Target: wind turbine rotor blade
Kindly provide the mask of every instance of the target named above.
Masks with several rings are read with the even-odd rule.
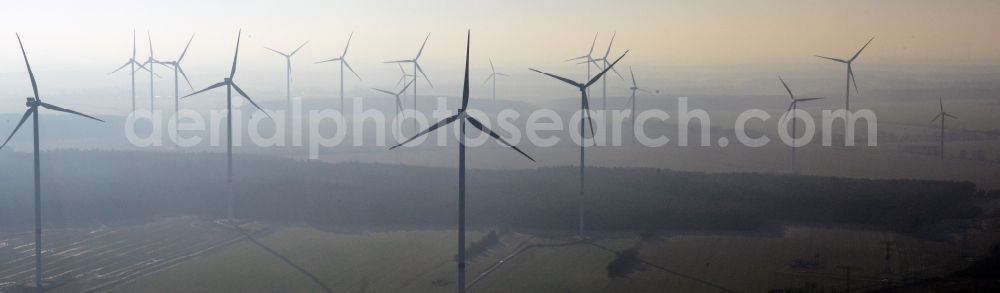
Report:
[[[334,58],[326,60],[316,62],[313,64],[318,64],[323,63],[337,61],[341,60],[341,58],[337,57],[338,58]]]
[[[404,86],[396,95],[398,96],[403,94],[408,88],[409,87],[415,82],[415,78],[414,80],[411,80],[407,83]]]
[[[424,49],[427,42],[429,38],[430,34],[431,33],[428,33],[423,42],[420,49],[419,49],[418,53],[414,59],[415,60],[419,59],[419,58],[422,54],[423,49]]]
[[[936,115],[929,123],[933,123],[934,122],[943,116],[940,113]]]
[[[264,48],[273,52],[280,55],[287,57],[289,57],[289,55],[276,50],[272,48],[268,47],[265,46]]]
[[[227,82],[223,81],[225,82],[220,82],[212,85],[203,89],[189,94],[185,96],[181,97],[181,99],[187,98],[194,95],[204,92],[223,86],[227,84]]]
[[[796,103],[796,102],[794,99],[793,101],[789,103],[789,107],[788,108],[785,112],[786,113],[791,112],[794,107]]]
[[[235,76],[237,65],[237,61],[241,36],[241,28],[238,33],[238,36],[233,61],[231,72],[229,78],[231,79]]]
[[[823,99],[825,98],[819,97],[817,98],[806,98],[796,99],[797,102],[801,102],[817,100]]]
[[[134,60],[136,56],[137,53],[136,38],[135,30],[133,28],[133,42],[132,59]]]
[[[273,118],[262,108],[249,97],[236,83],[232,83],[232,87],[242,96],[256,108],[265,114],[268,118],[273,120]]]
[[[948,117],[950,118],[957,119],[959,118],[948,113],[944,113],[943,115]]]
[[[841,59],[840,59],[823,56],[817,55],[813,55],[816,57],[830,60],[842,63],[847,63],[849,62]]]
[[[20,121],[14,129],[6,139],[2,145],[0,145],[0,149],[3,149],[17,132],[20,128],[33,113],[34,112],[36,108],[30,108],[25,111]]]
[[[29,62],[21,39],[18,34],[16,34],[25,63],[28,72],[34,95],[34,98],[41,102],[41,99],[39,95],[37,86],[35,78]]]
[[[496,72],[495,69],[494,65],[491,58],[490,57],[489,62],[491,68],[491,72],[495,73]]]
[[[390,95],[394,96],[398,95],[396,93],[381,89],[375,88],[371,88],[376,91],[377,91]]]
[[[431,88],[433,88],[434,87],[432,83],[422,69],[422,68],[419,64],[419,63],[414,62],[416,68],[419,72],[425,79]]]
[[[178,63],[177,68],[177,69],[180,74],[184,79],[189,86],[190,90],[193,91],[193,87],[189,79],[181,66]]]
[[[626,107],[630,105],[634,102],[635,96],[636,96],[634,91],[633,91],[629,99],[624,105],[623,107]]]
[[[638,88],[635,90],[640,91],[646,93],[652,93],[652,92],[646,89],[640,88]]]
[[[794,95],[790,89],[781,77],[780,75],[779,78],[779,79],[783,86],[786,90],[789,95],[790,99],[794,101],[795,99]]]
[[[509,77],[510,75],[503,73],[495,73],[496,76],[500,76]]]
[[[598,74],[591,79],[585,86],[588,87],[593,84],[597,82],[600,78],[624,57],[628,54],[629,50],[626,50],[622,55],[609,65],[605,68]]]
[[[939,97],[939,106],[940,112],[944,112],[943,105],[943,98],[941,97]]]
[[[150,57],[148,57],[152,60],[154,55],[153,52],[153,48],[151,38],[151,34],[149,30],[147,30],[147,35],[149,46]]]
[[[41,106],[45,108],[50,110],[62,112],[76,115],[91,119],[102,122],[104,122],[104,120],[99,119],[92,116],[81,113],[73,110],[60,107],[50,104],[43,102],[39,102]]]
[[[469,100],[470,96],[469,75],[469,69],[471,41],[471,29],[467,33],[467,47],[465,67],[464,76],[463,91],[462,110],[466,110]]]
[[[566,83],[570,84],[576,87],[581,87],[584,86],[574,81],[567,78],[566,78],[552,74],[540,71],[535,69],[529,68],[529,70],[549,76],[562,81]]]
[[[593,56],[592,55],[593,51],[595,47],[597,38],[599,34],[600,33],[595,33],[595,36],[592,42],[592,46],[591,46],[589,51],[587,55],[587,57]]]
[[[413,63],[416,61],[412,60],[396,60],[394,61],[386,61],[382,63]]]
[[[348,70],[352,73],[357,77],[360,82],[362,79],[353,69],[346,60],[342,59],[341,58],[341,62],[343,62],[344,66],[346,66]]]
[[[621,74],[621,73],[618,72],[616,68],[612,67],[611,68],[611,72],[615,73],[616,77],[617,76],[623,81],[627,82]]]
[[[570,58],[572,59],[563,60],[566,62],[573,61],[577,60],[584,59],[588,58],[590,56],[579,56],[581,57]]]
[[[192,34],[192,35],[187,43],[187,44],[182,52],[182,53],[176,62],[178,63],[181,62],[186,55],[186,53],[188,50],[195,36],[195,34]]]
[[[344,49],[341,56],[343,57],[347,54],[351,41],[353,37],[353,30],[350,34]]]
[[[461,113],[449,117],[436,123],[437,124],[432,125],[427,129],[417,134],[403,142],[392,147],[390,147],[390,150],[394,149],[400,146],[404,145],[417,138],[428,133],[453,122],[462,114]]]
[[[606,59],[609,55],[616,35],[616,32],[613,32],[611,39],[610,39],[608,47],[605,54],[603,55],[604,57],[602,58]]]
[[[294,55],[300,50],[307,44],[310,42],[308,41],[306,41],[298,47],[289,54],[287,55],[291,56]]]
[[[853,70],[850,64],[848,64],[848,73],[851,78],[852,83],[854,86],[855,91],[856,89],[856,94],[860,94],[858,86],[854,75]]]
[[[113,71],[108,74],[113,74],[130,65],[133,64],[130,60],[129,62],[127,62]]]
[[[524,152],[504,139],[496,133],[484,125],[479,121],[471,116],[467,116],[467,121],[471,124],[476,128],[485,133],[505,145],[513,149],[519,153],[533,162],[535,162],[535,160]]]
[[[484,85],[488,83],[492,77],[493,78],[496,75],[494,74],[490,74],[484,81],[482,84]]]
[[[851,61],[853,61],[858,58],[861,53],[874,39],[874,37],[872,37],[863,47],[856,52],[850,60]]]

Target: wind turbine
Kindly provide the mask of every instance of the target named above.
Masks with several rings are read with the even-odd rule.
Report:
[[[814,56],[825,59],[846,64],[847,68],[846,82],[845,101],[845,110],[849,112],[850,110],[849,104],[850,98],[850,90],[852,82],[857,95],[859,93],[859,89],[858,89],[852,67],[852,63],[856,60],[864,49],[870,44],[874,37],[872,37],[869,41],[854,54],[850,59],[846,60],[840,59],[817,55]]]
[[[135,112],[135,78],[136,66],[142,69],[149,71],[149,69],[145,68],[144,65],[136,61],[136,48],[135,33],[133,30],[133,46],[132,55],[125,64],[124,64],[110,73],[111,74],[115,73],[126,67],[131,67],[130,73],[131,81],[132,112]]]
[[[593,57],[593,52],[596,44],[596,40],[598,36],[598,33],[595,33],[595,36],[592,42],[590,49],[587,54],[577,57],[565,60],[566,61],[574,61],[584,59],[584,61],[577,64],[581,64],[586,63],[587,65],[587,79],[589,80],[591,77],[591,64],[598,64]],[[589,93],[589,89],[587,89],[588,95]]]
[[[458,292],[465,292],[465,190],[466,185],[465,176],[466,162],[465,131],[467,122],[477,129],[489,135],[496,140],[505,145],[512,148],[516,151],[533,162],[535,160],[505,140],[496,133],[484,125],[478,120],[468,115],[466,111],[469,101],[469,55],[471,39],[471,30],[467,37],[467,52],[465,62],[465,69],[462,104],[457,114],[447,118],[433,125],[404,142],[390,148],[393,149],[405,144],[421,136],[458,120],[460,129],[459,142],[459,201],[458,262]]]
[[[416,81],[411,80],[400,90],[398,92],[394,92],[377,88],[372,89],[395,97],[395,100],[397,116],[400,116],[403,109],[401,101],[400,96],[403,95],[410,85]]]
[[[794,165],[795,159],[795,152],[797,147],[794,143],[794,139],[796,138],[797,125],[796,112],[798,103],[801,102],[823,99],[824,98],[796,98],[790,89],[781,77],[779,75],[779,79],[784,87],[788,93],[791,100],[788,110],[785,112],[790,112],[791,116],[792,124],[792,136],[793,140],[792,149],[792,161]]]
[[[232,162],[232,121],[232,90],[234,90],[269,118],[273,120],[269,114],[252,100],[233,80],[236,73],[240,39],[241,35],[241,30],[239,30],[230,76],[224,78],[222,82],[217,83],[200,90],[187,95],[181,98],[187,98],[219,87],[226,86],[227,122],[227,174],[228,198],[228,218],[231,223],[233,219],[233,200],[232,181],[233,177]]]
[[[584,230],[584,204],[583,200],[584,192],[585,159],[584,126],[584,118],[589,122],[592,135],[594,135],[593,121],[589,114],[590,110],[587,91],[588,87],[594,84],[628,53],[628,49],[622,55],[599,73],[584,84],[556,75],[529,68],[531,70],[554,78],[569,84],[579,89],[581,93],[581,116],[580,135],[581,139],[580,148],[580,188],[579,192],[580,196],[579,205],[579,217],[578,236],[583,238]]]
[[[941,160],[945,158],[944,148],[945,138],[945,122],[946,118],[958,119],[958,117],[952,115],[946,112],[943,107],[943,100],[939,96],[939,103],[940,109],[938,114],[932,119],[930,123],[932,123],[939,119],[941,120],[940,141],[940,154]]]
[[[631,75],[632,85],[629,89],[631,90],[631,96],[626,105],[631,104],[631,112],[632,124],[634,128],[636,116],[637,98],[637,90],[646,93],[650,93],[650,91],[639,87],[637,85],[633,70],[629,66],[629,71]]]
[[[414,80],[417,80],[417,75],[418,71],[422,75],[429,85],[429,86],[433,88],[433,85],[422,69],[419,64],[419,59],[425,46],[428,39],[429,39],[430,33],[428,33],[417,54],[413,59],[389,61],[383,63],[412,63],[414,67],[413,76]],[[413,110],[417,112],[417,82],[414,82],[413,87]],[[413,122],[414,129],[418,128],[417,127],[415,118]]]
[[[151,38],[151,34],[147,30],[147,35],[149,43],[149,49],[150,53],[148,59],[142,64],[149,64],[150,66],[148,70],[150,73],[150,112],[152,113],[154,105],[154,95],[155,97],[154,88],[154,77],[155,75],[153,65],[160,62],[154,58],[153,49]]]
[[[297,48],[290,53],[284,53],[268,47],[265,48],[286,58],[286,63],[286,120],[286,130],[290,130],[285,134],[290,133],[292,122],[292,117],[291,86],[291,82],[292,66],[291,59],[300,49],[306,45],[310,41],[306,41]]]
[[[351,40],[353,36],[353,32],[349,35],[349,39],[348,39],[342,54],[338,57],[327,60],[316,62],[317,64],[322,63],[336,61],[340,61],[340,96],[341,100],[340,103],[341,111],[346,112],[344,105],[344,70],[345,66],[357,77],[360,82],[361,78],[351,67],[348,63],[346,59],[346,55],[348,51]]]
[[[172,67],[174,72],[174,88],[175,116],[179,113],[179,75],[183,77],[189,86],[189,87],[193,92],[193,87],[180,64],[185,56],[188,49],[195,35],[193,33],[178,59],[173,61],[156,61],[159,64]],[[179,133],[179,117],[175,117],[175,131]]]
[[[34,204],[35,228],[34,232],[35,238],[35,284],[37,292],[45,292],[42,283],[41,232],[41,197],[39,135],[39,127],[38,108],[40,107],[51,110],[76,115],[103,122],[103,120],[72,110],[60,107],[43,102],[38,92],[38,89],[34,75],[27,58],[24,48],[19,35],[17,35],[18,40],[29,76],[34,96],[28,97],[26,103],[27,109],[18,124],[0,147],[1,150],[6,145],[30,116],[33,121],[33,143],[34,165],[34,187],[35,193]]]
[[[395,86],[395,87],[399,87],[401,84],[405,84],[408,78],[416,78],[416,75],[407,73],[403,68],[401,63],[397,63],[401,75]]]
[[[503,76],[505,77],[510,76],[504,73],[500,73],[496,72],[494,65],[491,59],[490,57],[489,61],[491,69],[491,74],[484,80],[483,84],[485,84],[490,81],[492,80],[493,81],[492,88],[492,97],[495,102],[496,99],[496,77],[499,76]]]
[[[616,34],[614,32],[611,38],[607,49],[604,55],[600,58],[593,60],[600,63],[595,64],[599,69],[603,67],[607,67],[611,62],[606,59],[608,59]],[[606,76],[602,80],[602,110],[607,110],[606,101]],[[612,70],[622,81],[626,81],[622,76],[616,69],[612,68]]]

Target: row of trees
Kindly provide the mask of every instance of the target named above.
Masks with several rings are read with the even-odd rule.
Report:
[[[875,180],[750,173],[710,174],[635,168],[591,168],[588,173],[587,208],[588,229],[605,230],[737,231],[760,232],[785,224],[852,225],[891,229],[904,232],[920,232],[944,220],[976,217],[980,212],[973,202],[982,195],[972,183],[910,180]],[[234,157],[236,213],[239,218],[305,223],[328,229],[402,229],[453,226],[457,207],[455,191],[457,174],[455,169],[359,163],[334,164],[238,154]],[[226,209],[225,156],[221,154],[114,151],[63,151],[43,153],[43,213],[47,225],[108,224],[182,215],[224,217]],[[576,226],[577,170],[574,166],[510,171],[470,170],[468,206],[469,224],[475,227],[507,226],[525,229],[570,230]],[[20,153],[4,153],[0,157],[0,230],[21,231],[30,226],[32,200],[31,155]]]

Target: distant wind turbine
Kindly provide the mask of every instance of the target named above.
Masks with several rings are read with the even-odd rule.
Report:
[[[496,77],[499,76],[503,76],[505,77],[510,76],[504,73],[500,73],[496,72],[494,65],[491,59],[490,57],[489,61],[491,69],[491,74],[485,79],[483,84],[485,84],[490,81],[492,80],[493,81],[492,86],[492,98],[495,102],[496,98]]]
[[[233,142],[232,125],[233,121],[232,116],[232,90],[234,90],[269,118],[273,120],[269,114],[252,100],[233,80],[236,73],[240,39],[241,35],[241,30],[239,30],[230,76],[224,78],[223,81],[209,86],[205,88],[182,97],[182,99],[190,97],[219,87],[225,86],[227,91],[226,93],[227,115],[227,174],[228,198],[228,218],[231,223],[233,219],[233,199],[232,182],[233,178],[232,159],[232,150]]]
[[[19,129],[26,121],[30,116],[33,121],[33,143],[34,165],[34,188],[35,192],[34,203],[34,210],[35,228],[34,232],[35,240],[35,283],[37,292],[44,292],[44,288],[42,282],[41,231],[42,227],[41,204],[40,164],[39,127],[38,106],[51,110],[72,114],[99,121],[104,122],[103,120],[72,110],[60,107],[43,102],[39,94],[35,78],[19,36],[17,35],[18,40],[29,76],[34,96],[27,98],[26,106],[28,107],[20,121],[8,137],[0,147],[1,150],[6,146]]]
[[[150,66],[148,70],[150,73],[150,84],[149,82],[150,90],[150,112],[152,113],[154,106],[154,98],[155,94],[154,89],[154,77],[155,75],[153,65],[160,62],[154,58],[152,41],[151,40],[151,34],[147,30],[147,34],[149,45],[149,55],[147,59],[143,64],[149,64]]]
[[[184,78],[190,89],[193,91],[193,88],[181,65],[182,60],[183,60],[190,45],[195,35],[193,33],[177,60],[171,61],[158,61],[157,63],[162,65],[169,66],[173,69],[174,75],[174,87],[175,117],[179,112],[179,75]],[[174,118],[175,126],[175,131],[179,132],[179,117]]]
[[[940,141],[940,155],[941,159],[945,158],[944,146],[945,142],[945,122],[946,118],[958,119],[958,117],[952,115],[946,112],[943,107],[943,99],[939,97],[939,113],[932,119],[930,123],[932,123],[939,119],[941,120]]]
[[[598,62],[594,64],[600,69],[606,67],[611,63],[608,59],[616,34],[614,32],[611,38],[607,49],[604,56],[593,61]],[[602,110],[607,110],[606,99],[606,93],[607,95],[606,87],[607,83],[606,79],[606,75],[602,80]],[[612,68],[612,72],[614,72],[622,81],[626,81],[623,77],[616,69]]]
[[[816,57],[838,62],[846,64],[847,67],[845,101],[845,110],[849,112],[850,110],[849,104],[850,98],[850,93],[851,85],[854,84],[854,88],[857,94],[859,94],[859,90],[857,86],[855,77],[852,66],[853,62],[858,58],[861,53],[872,41],[874,38],[873,36],[869,41],[854,54],[850,59],[846,60],[840,59],[817,55],[815,55]]]
[[[797,110],[798,103],[801,102],[823,99],[824,98],[796,98],[788,86],[779,75],[779,79],[789,95],[790,99],[791,99],[789,107],[785,112],[790,112],[791,116],[790,118],[792,121],[792,135],[793,141],[796,137],[797,125],[796,113],[795,110]],[[796,158],[795,154],[797,146],[793,142],[792,149],[792,161],[794,164]]]
[[[646,93],[650,93],[650,91],[639,87],[637,85],[634,73],[631,67],[629,67],[629,71],[631,75],[632,82],[632,86],[629,88],[631,92],[631,96],[626,105],[631,105],[631,116],[633,128],[635,124],[637,103],[638,103],[637,96],[637,90]]]
[[[599,34],[595,32],[595,36],[592,42],[592,45],[589,50],[587,54],[577,57],[565,60],[565,61],[569,61],[584,60],[584,61],[577,63],[580,64],[587,63],[587,79],[589,80],[591,77],[591,64],[598,64],[593,57],[593,52],[596,44],[596,40]],[[589,89],[586,90],[589,96]]]
[[[374,88],[372,89],[389,95],[395,96],[396,112],[397,117],[401,115],[403,108],[400,96],[405,93],[409,86],[415,82],[411,80],[400,90],[398,92],[394,92],[382,89]]]
[[[286,58],[286,108],[285,119],[286,125],[285,127],[288,132],[286,132],[286,135],[291,132],[292,118],[291,86],[292,78],[292,65],[291,58],[302,48],[310,41],[306,41],[290,53],[284,53],[268,47],[265,48]]]
[[[403,68],[401,63],[397,63],[401,75],[395,86],[395,87],[399,87],[401,85],[405,85],[408,79],[412,78],[416,79],[416,75],[407,73]]]
[[[584,134],[585,130],[584,118],[589,122],[592,135],[594,135],[593,121],[589,114],[590,110],[587,91],[588,87],[595,83],[628,53],[628,50],[624,53],[597,75],[592,78],[585,84],[581,83],[556,75],[529,68],[531,70],[557,79],[578,88],[581,93],[581,108],[580,135],[581,139],[580,148],[580,182],[579,217],[578,236],[583,238],[584,234],[584,204],[583,200],[584,194],[585,151]]]
[[[349,36],[349,37],[342,53],[339,57],[317,62],[315,63],[322,63],[336,61],[340,61],[340,108],[342,112],[347,112],[344,107],[344,69],[345,67],[351,71],[358,79],[360,82],[361,77],[353,70],[349,64],[346,59],[346,55],[348,51],[351,40],[353,36],[353,31]]]
[[[427,82],[429,86],[433,88],[433,85],[429,79],[420,66],[419,62],[419,58],[420,58],[431,33],[428,33],[419,50],[415,57],[412,59],[400,60],[383,62],[386,63],[412,63],[414,67],[413,74],[414,75],[413,79],[417,80],[416,76],[418,72],[422,75]],[[413,110],[417,112],[417,82],[414,82],[413,87]],[[415,130],[417,127],[416,120],[414,118],[413,124]]]
[[[111,74],[115,73],[126,67],[130,67],[131,87],[132,108],[132,112],[135,112],[136,108],[135,99],[135,78],[136,66],[144,70],[150,71],[146,67],[145,69],[144,65],[136,61],[136,47],[135,32],[133,29],[133,46],[132,55],[127,62],[118,68],[111,72]]]
[[[458,281],[457,288],[460,293],[465,292],[465,198],[466,182],[465,178],[466,160],[465,134],[466,130],[466,123],[470,124],[477,129],[489,135],[496,140],[505,145],[512,148],[516,151],[530,160],[535,160],[505,140],[496,133],[484,125],[478,120],[468,115],[466,111],[470,99],[469,70],[469,55],[471,40],[471,30],[467,38],[467,52],[465,62],[465,67],[464,82],[461,108],[458,109],[458,113],[439,122],[433,125],[409,139],[389,149],[394,149],[430,132],[459,120],[460,129],[459,142],[459,204],[458,259]]]

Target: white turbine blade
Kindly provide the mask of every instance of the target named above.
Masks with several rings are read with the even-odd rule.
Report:
[[[563,61],[567,62],[577,60],[588,58],[590,56],[582,56],[573,58],[569,59]]]
[[[272,48],[268,47],[265,46],[264,48],[273,52],[280,55],[287,57],[289,57],[289,55],[281,52]]]
[[[414,59],[415,60],[420,59],[418,58],[422,55],[422,51],[423,51],[428,40],[430,35],[430,33],[428,33],[424,40],[418,53]]]
[[[35,108],[30,108],[25,111],[20,121],[14,129],[7,138],[1,146],[0,144],[0,149],[3,149],[9,142],[16,133],[29,117],[35,110]]]
[[[415,82],[415,79],[412,79],[414,80],[410,80],[407,84],[406,82],[405,86],[396,94],[398,98],[398,96],[403,94],[408,88],[411,85]]]
[[[425,79],[430,87],[432,88],[434,87],[432,83],[422,69],[422,68],[419,64],[419,63],[414,62],[415,66],[417,70]]]
[[[413,63],[416,61],[412,60],[396,60],[394,61],[386,61],[382,63]]]
[[[574,81],[567,78],[566,78],[552,74],[540,71],[535,69],[529,68],[529,70],[549,76],[557,79],[577,87],[581,87],[584,86]]]
[[[417,134],[403,142],[390,148],[390,150],[394,149],[400,146],[404,145],[417,138],[428,133],[453,122],[458,118],[460,114],[456,114],[438,122],[438,123],[432,125],[427,129]]]
[[[491,72],[495,73],[496,72],[495,69],[494,65],[491,58],[489,59],[489,63],[491,67]]]
[[[494,78],[495,74],[490,74],[484,81],[482,84],[487,84],[490,80],[490,79]]]
[[[353,30],[350,34],[344,49],[341,56],[342,57],[346,56],[347,53],[352,39],[353,37]]]
[[[796,99],[797,102],[801,102],[817,100],[824,99],[823,97],[820,97],[816,98],[806,98]]]
[[[852,84],[853,84],[856,91],[856,94],[860,94],[858,86],[854,75],[853,70],[850,64],[848,64],[848,73],[851,78]]]
[[[127,62],[118,68],[108,74],[113,74],[128,66],[133,63],[130,61],[128,62]]]
[[[267,111],[266,111],[253,101],[236,83],[232,83],[232,87],[242,96],[248,101],[256,108],[265,114],[268,118],[273,120],[273,118],[269,115]]]
[[[42,100],[39,95],[37,86],[35,78],[29,62],[27,57],[25,51],[23,44],[18,34],[16,34],[25,63],[29,76],[32,88],[34,94],[34,98],[40,101]]]
[[[632,80],[633,86],[634,87],[638,88],[637,85],[636,80],[634,74],[634,72],[631,66],[629,68],[630,75]]]
[[[45,108],[50,110],[62,112],[76,115],[95,120],[97,121],[104,122],[104,120],[99,119],[92,116],[81,113],[70,109],[62,108],[57,106],[42,102],[39,102],[41,106]]]
[[[337,57],[338,58],[334,58],[326,60],[316,62],[313,64],[318,64],[323,63],[337,61],[341,60],[341,58]]]
[[[182,99],[201,93],[226,85],[226,81],[224,81],[212,85],[201,90],[194,92],[180,98]]]
[[[584,113],[583,111],[582,115],[586,115],[586,118],[589,123],[592,136],[590,137],[596,137],[596,130],[595,130],[592,118],[590,114],[589,98],[588,98],[586,90],[583,88],[581,88],[583,108]]]
[[[234,53],[234,57],[231,72],[229,78],[231,79],[235,76],[237,65],[238,56],[242,30],[240,29],[238,33],[238,35],[235,52]]]
[[[515,146],[508,142],[496,133],[471,116],[467,116],[467,121],[471,124],[476,128],[502,143],[503,144],[513,149],[525,157],[534,162],[536,161],[524,152]]]
[[[948,113],[944,113],[943,115],[954,119],[958,119],[959,118]]]
[[[184,79],[189,86],[190,90],[193,91],[193,87],[189,79],[183,69],[178,63],[177,65],[177,69],[180,74]]]
[[[341,63],[342,61],[345,67],[346,66],[348,70],[352,73],[357,77],[360,82],[362,79],[353,69],[345,59],[341,59]]]
[[[289,54],[287,55],[291,56],[294,55],[300,50],[307,44],[310,42],[308,41],[306,41],[298,47]]]
[[[181,62],[185,56],[188,49],[192,42],[194,37],[195,37],[195,34],[191,34],[193,35],[189,38],[189,40],[182,53],[176,62]]]
[[[375,88],[371,88],[376,91],[377,91],[390,95],[394,96],[398,95],[396,93],[381,89]]]
[[[588,57],[592,56],[592,54],[596,44],[596,40],[599,34],[600,33],[595,33],[595,36],[592,42],[592,45],[589,50],[587,55]]]
[[[500,76],[509,77],[510,75],[503,73],[495,73],[496,76]]]
[[[603,59],[605,59],[609,56],[616,34],[616,32],[613,32],[613,34],[609,42],[609,44],[605,54],[602,56],[604,56]]]

